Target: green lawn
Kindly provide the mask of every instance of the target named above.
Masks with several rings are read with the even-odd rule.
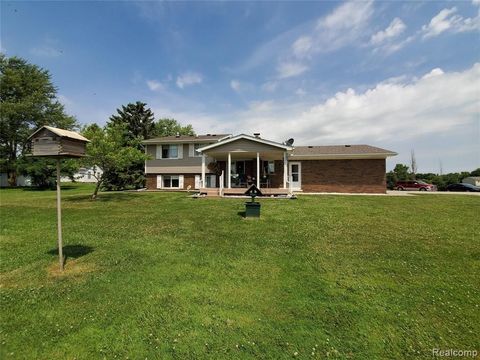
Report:
[[[405,197],[351,196],[303,196],[296,200],[262,200],[262,219],[243,219],[239,214],[244,208],[242,199],[191,199],[184,193],[102,193],[97,201],[89,201],[90,186],[75,185],[63,190],[64,240],[67,256],[65,274],[59,274],[55,255],[56,233],[55,191],[0,190],[1,208],[1,348],[0,359],[77,359],[114,358],[147,359],[250,358],[342,358],[371,359],[432,358],[432,349],[480,349],[480,196],[426,195]]]

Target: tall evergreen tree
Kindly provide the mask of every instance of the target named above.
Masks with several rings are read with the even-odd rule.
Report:
[[[135,103],[130,103],[125,106],[122,105],[121,109],[117,109],[117,114],[110,117],[109,125],[115,125],[115,126],[123,124],[125,130],[124,139],[126,144],[136,140],[143,140],[148,138],[153,134],[155,126],[154,121],[154,115],[150,108],[148,108],[146,103],[138,101]]]
[[[43,125],[50,125],[70,130],[76,126],[76,119],[66,114],[63,106],[56,97],[56,89],[51,80],[51,76],[48,71],[17,57],[9,58],[0,53],[0,172],[7,172],[10,185],[15,186],[19,159],[24,155],[27,149],[27,139],[34,130]],[[25,162],[30,160],[21,160]]]

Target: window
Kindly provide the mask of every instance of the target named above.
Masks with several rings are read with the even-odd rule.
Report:
[[[165,188],[179,188],[180,186],[180,179],[178,175],[164,175],[163,178],[163,182],[162,187]]]
[[[201,147],[205,145],[202,144],[193,144],[193,157],[201,157],[202,155],[202,154],[197,152],[197,149],[201,148]]]
[[[274,174],[275,172],[275,162],[273,161],[264,161],[263,166],[265,176],[266,175],[270,174]]]
[[[178,146],[176,145],[162,145],[162,158],[178,158]]]

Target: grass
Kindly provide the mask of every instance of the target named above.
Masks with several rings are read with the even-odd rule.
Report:
[[[262,200],[261,219],[245,220],[238,214],[244,210],[243,199],[191,199],[184,193],[102,193],[97,201],[89,200],[90,186],[74,185],[62,191],[66,271],[60,274],[55,250],[56,234],[55,191],[0,190],[1,208],[1,351],[0,358],[76,359],[115,358],[145,359],[254,358],[271,359],[306,358],[372,359],[379,358],[432,358],[432,349],[479,349],[480,317],[480,197],[427,195],[406,197],[379,197],[305,196],[295,200]]]

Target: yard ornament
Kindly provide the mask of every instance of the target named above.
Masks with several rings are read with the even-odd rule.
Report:
[[[57,160],[56,188],[57,196],[57,223],[59,259],[60,271],[63,271],[64,265],[62,230],[61,203],[60,165],[62,158],[78,158],[85,157],[86,143],[90,141],[78,133],[71,131],[47,126],[43,126],[33,133],[28,139],[31,146],[31,154],[28,156],[54,158]]]

